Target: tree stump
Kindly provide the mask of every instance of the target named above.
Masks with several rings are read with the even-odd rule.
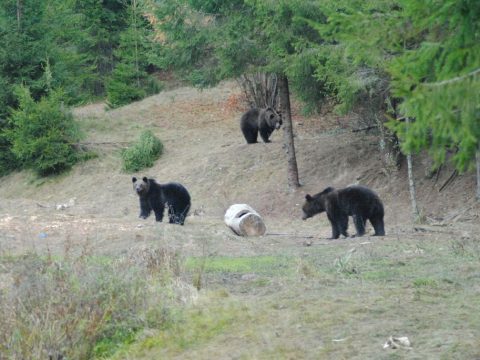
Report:
[[[242,236],[260,236],[266,233],[266,227],[260,215],[252,208],[246,204],[233,204],[226,212],[224,218],[226,225],[232,229],[237,235]]]

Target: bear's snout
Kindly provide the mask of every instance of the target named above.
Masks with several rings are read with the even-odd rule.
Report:
[[[277,130],[280,129],[280,128],[282,124],[279,122],[277,122],[275,126],[275,127]]]

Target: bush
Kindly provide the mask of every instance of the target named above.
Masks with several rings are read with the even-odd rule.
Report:
[[[62,104],[62,92],[53,92],[48,96],[43,98],[38,102],[34,101],[27,88],[17,88],[17,94],[19,101],[19,108],[13,112],[10,118],[11,129],[7,130],[7,135],[12,145],[11,150],[24,167],[33,169],[38,175],[43,176],[59,173],[69,168],[80,159],[74,146],[80,138],[78,125],[74,122],[73,115]]]
[[[142,133],[138,142],[132,146],[122,151],[123,169],[128,172],[134,172],[153,166],[154,161],[160,157],[163,151],[163,143],[149,130]]]

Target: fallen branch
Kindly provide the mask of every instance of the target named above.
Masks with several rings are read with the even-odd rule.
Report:
[[[356,129],[352,129],[352,132],[356,132],[367,131],[371,129],[378,128],[378,125],[370,125],[372,126],[368,126],[363,128]]]
[[[442,169],[442,166],[444,165],[440,165],[436,171],[436,175],[434,185],[432,186],[436,186],[437,183],[439,178],[440,173]]]
[[[311,239],[312,238],[319,238],[318,236],[308,235],[299,235],[284,233],[266,233],[265,236],[287,236],[295,238]]]
[[[447,180],[442,186],[439,190],[440,193],[445,187],[449,185],[458,174],[458,171],[455,169],[452,173],[450,177]]]
[[[418,226],[414,226],[414,230],[418,232],[429,232],[438,233],[453,234],[457,234],[458,232],[450,230],[446,230],[443,228],[439,228],[434,226],[420,225],[416,225]]]
[[[87,146],[94,145],[92,146],[99,145],[111,145],[115,146],[119,145],[127,145],[131,143],[132,142],[81,142],[73,145],[86,146]]]

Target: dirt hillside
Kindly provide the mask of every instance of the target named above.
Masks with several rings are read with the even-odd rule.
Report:
[[[85,142],[97,150],[98,158],[78,165],[67,174],[54,178],[38,179],[28,172],[19,172],[3,178],[0,184],[0,252],[15,253],[30,249],[49,249],[56,252],[67,247],[92,248],[105,252],[119,252],[141,243],[162,239],[195,254],[202,249],[195,240],[198,236],[215,238],[215,243],[209,251],[226,254],[259,252],[274,245],[299,246],[305,236],[314,236],[314,241],[324,241],[331,234],[326,216],[317,216],[305,222],[301,220],[301,204],[306,193],[317,193],[327,186],[341,187],[355,183],[366,185],[378,192],[385,204],[387,237],[395,238],[398,234],[412,231],[405,165],[397,173],[389,175],[383,170],[376,137],[364,132],[352,133],[341,118],[331,116],[302,117],[296,105],[294,115],[295,143],[302,187],[296,192],[288,191],[286,183],[286,162],[282,144],[282,131],[272,134],[272,144],[246,145],[237,123],[243,110],[240,90],[232,83],[225,83],[216,88],[200,91],[186,87],[168,91],[116,110],[105,111],[103,104],[95,104],[76,109],[75,114],[86,132]],[[476,237],[480,210],[474,198],[475,179],[473,172],[457,177],[439,193],[440,188],[452,174],[452,169],[443,168],[438,177],[426,179],[422,162],[419,157],[415,171],[418,182],[418,199],[423,215],[431,224],[448,226],[455,233]],[[153,217],[143,221],[138,218],[138,202],[131,186],[131,175],[155,177],[159,182],[176,181],[183,183],[192,194],[192,210],[184,228],[155,223]],[[223,224],[224,211],[233,203],[248,203],[264,216],[270,236],[250,246],[238,242]],[[143,129],[150,129],[164,142],[165,152],[153,167],[137,174],[128,174],[121,171],[120,149],[136,139]],[[67,205],[61,211],[56,207],[63,204]]]

